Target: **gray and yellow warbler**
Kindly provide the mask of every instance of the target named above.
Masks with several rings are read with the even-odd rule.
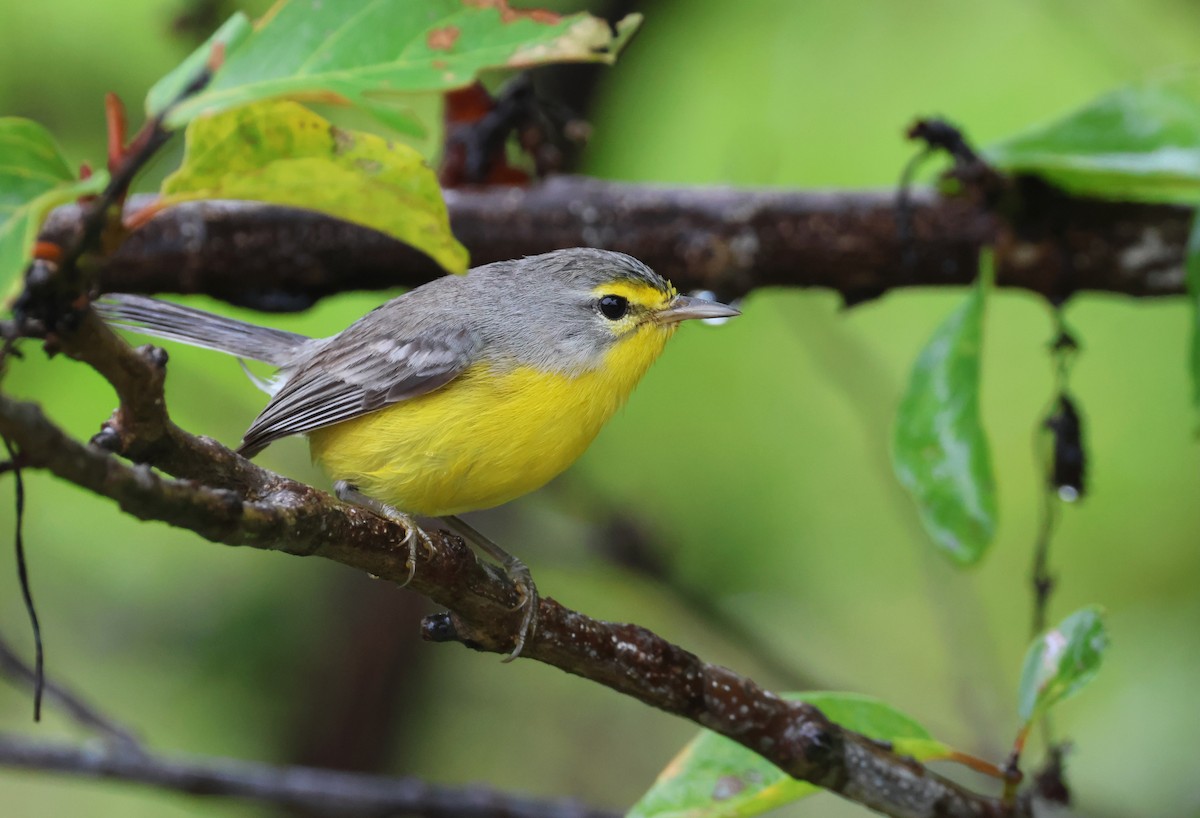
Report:
[[[419,531],[408,515],[444,517],[505,566],[523,596],[526,613],[512,656],[519,653],[536,611],[536,590],[525,566],[452,516],[501,504],[542,486],[574,462],[628,396],[683,320],[738,315],[733,307],[678,294],[671,284],[636,259],[617,252],[576,248],[473,268],[467,275],[438,278],[385,303],[333,337],[318,339],[255,325],[140,296],[110,295],[95,305],[103,317],[120,327],[272,364],[279,369],[275,379],[260,384],[272,398],[246,432],[239,451],[249,458],[280,437],[307,434],[314,459],[330,473],[342,498],[362,503]]]

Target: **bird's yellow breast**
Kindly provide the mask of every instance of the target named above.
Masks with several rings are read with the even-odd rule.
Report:
[[[312,455],[334,478],[354,484],[367,495],[414,515],[443,516],[499,505],[544,485],[578,458],[629,394],[669,338],[672,328],[648,324],[618,341],[599,367],[577,374],[547,373],[528,367],[478,363],[440,389],[310,433]]]

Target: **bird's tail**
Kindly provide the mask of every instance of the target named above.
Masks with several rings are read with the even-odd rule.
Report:
[[[92,306],[103,319],[114,326],[152,336],[173,340],[200,347],[280,366],[293,362],[300,347],[311,340],[307,336],[252,324],[164,301],[131,294],[107,294]]]

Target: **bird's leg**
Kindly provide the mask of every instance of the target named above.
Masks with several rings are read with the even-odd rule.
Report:
[[[456,516],[447,516],[440,518],[452,531],[499,563],[518,592],[520,599],[513,610],[524,609],[520,626],[516,635],[514,650],[501,661],[509,662],[518,657],[522,651],[527,639],[536,631],[539,596],[530,571],[522,561],[506,551],[465,521]]]
[[[408,584],[415,574],[416,564],[413,543],[414,539],[419,539],[423,545],[428,556],[432,557],[436,552],[431,538],[417,523],[413,517],[390,505],[381,502],[364,494],[348,481],[336,481],[334,485],[335,493],[340,500],[358,505],[384,518],[400,523],[407,530],[401,545],[407,547],[409,552],[406,562],[408,576],[402,586]]]

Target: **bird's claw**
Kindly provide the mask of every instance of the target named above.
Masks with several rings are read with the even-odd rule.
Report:
[[[516,635],[514,649],[501,661],[507,663],[517,658],[522,652],[527,640],[536,633],[537,617],[540,599],[530,571],[519,559],[510,556],[504,563],[506,573],[518,593],[519,600],[509,609],[514,612],[525,609]]]
[[[431,558],[437,553],[430,535],[418,525],[414,518],[389,506],[385,507],[388,512],[388,516],[405,526],[406,533],[400,544],[408,550],[405,566],[407,571],[407,577],[399,587],[407,586],[415,576],[416,570],[416,540],[420,541],[426,553],[427,558]]]
[[[335,492],[340,499],[362,506],[382,517],[397,523],[404,527],[406,533],[398,545],[408,550],[405,566],[407,573],[406,579],[400,584],[400,588],[408,585],[416,575],[416,561],[415,540],[419,539],[425,550],[427,557],[432,558],[436,553],[436,549],[430,536],[417,523],[413,517],[388,504],[382,503],[361,493],[356,487],[344,481],[338,481],[335,485]]]
[[[427,557],[431,559],[437,554],[437,550],[430,535],[423,529],[418,527],[416,530],[419,537],[425,550]]]

